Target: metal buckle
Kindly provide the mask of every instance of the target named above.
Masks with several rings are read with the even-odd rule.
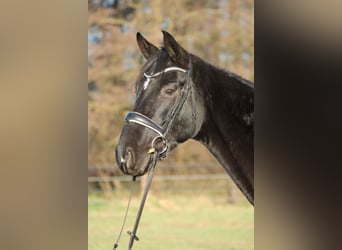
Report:
[[[157,139],[161,139],[163,144],[163,148],[160,152],[159,150],[158,152],[160,158],[164,158],[167,156],[164,153],[167,151],[168,147],[166,138],[163,136],[157,136],[152,140],[151,145],[151,147],[148,151],[149,154],[153,154],[156,150],[155,144]]]

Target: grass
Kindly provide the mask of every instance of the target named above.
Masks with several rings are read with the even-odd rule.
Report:
[[[254,249],[254,211],[252,206],[247,203],[243,197],[239,197],[239,203],[232,205],[227,203],[222,197],[196,193],[190,194],[168,194],[167,192],[157,193],[152,191],[147,199],[137,234],[140,239],[134,243],[134,249],[163,250],[221,249],[232,250],[246,250]],[[111,250],[119,232],[127,203],[128,193],[121,194],[113,194],[110,201],[94,195],[89,195],[88,202],[88,250]],[[118,249],[127,249],[129,238],[125,231],[132,229],[140,201],[140,197],[136,196],[132,201],[125,228],[124,229]]]

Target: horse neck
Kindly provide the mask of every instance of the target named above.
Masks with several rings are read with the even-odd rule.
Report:
[[[254,192],[253,139],[254,134],[253,129],[253,116],[254,90],[251,84],[247,81],[231,73],[224,71],[206,63],[196,57],[194,67],[194,81],[204,102],[205,120],[200,131],[195,138],[197,140],[203,143],[221,164],[250,202],[254,204]]]

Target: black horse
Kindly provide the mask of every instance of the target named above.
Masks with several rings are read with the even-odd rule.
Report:
[[[220,163],[228,173],[249,201],[254,205],[254,114],[254,85],[250,82],[235,74],[218,68],[189,53],[177,43],[169,33],[163,30],[164,46],[160,49],[149,42],[139,33],[137,33],[137,43],[143,55],[147,60],[138,76],[136,83],[136,101],[133,108],[133,112],[128,113],[116,150],[116,159],[121,170],[126,174],[137,176],[145,174],[150,168],[152,159],[152,152],[159,151],[159,157],[164,157],[179,144],[191,138],[204,144]]]

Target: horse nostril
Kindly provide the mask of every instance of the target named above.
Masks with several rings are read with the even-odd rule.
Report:
[[[118,147],[116,150],[116,159],[119,167],[124,173],[129,174],[130,174],[131,171],[134,170],[135,162],[135,158],[133,149],[131,147],[121,148]]]

